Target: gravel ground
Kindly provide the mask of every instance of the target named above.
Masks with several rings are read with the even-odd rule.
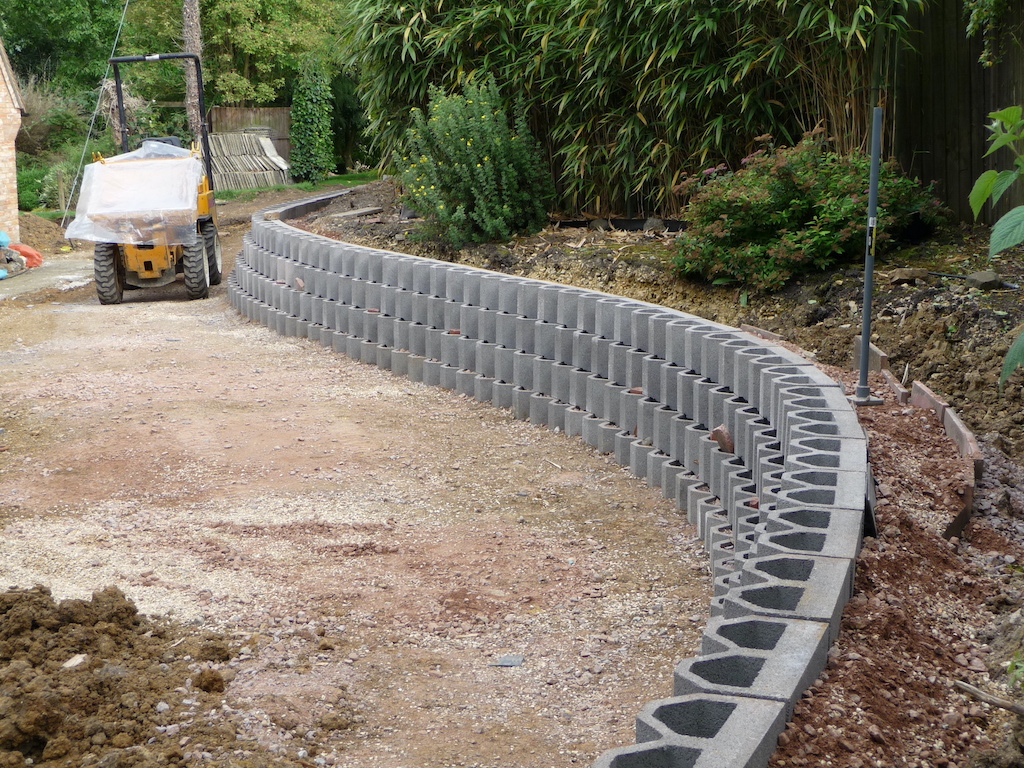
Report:
[[[659,495],[577,441],[515,421],[500,410],[402,379],[239,320],[219,288],[208,301],[186,302],[180,286],[131,293],[123,306],[99,307],[90,287],[0,302],[0,585],[15,588],[0,595],[0,765],[100,765],[107,768],[159,765],[548,766],[587,764],[606,748],[634,742],[633,717],[645,702],[670,695],[673,664],[696,651],[709,600],[710,578],[696,534]],[[911,766],[1021,765],[1008,714],[972,699],[952,685],[959,679],[1012,698],[1005,665],[1021,646],[1021,543],[1024,539],[1024,472],[986,439],[990,471],[978,486],[979,514],[960,540],[945,543],[940,532],[961,506],[967,469],[930,414],[891,401],[862,413],[879,487],[879,537],[866,540],[853,598],[827,668],[801,702],[772,765]],[[222,219],[226,256],[235,252],[249,211],[233,205]]]

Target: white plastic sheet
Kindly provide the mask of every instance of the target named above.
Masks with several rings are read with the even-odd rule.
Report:
[[[192,245],[197,241],[196,221],[199,185],[204,172],[202,164],[189,150],[158,142],[146,141],[140,149],[88,165],[85,170],[75,219],[66,231],[66,238],[73,239],[138,245],[149,243],[159,243]]]

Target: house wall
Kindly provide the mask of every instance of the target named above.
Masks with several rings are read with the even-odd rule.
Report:
[[[15,139],[21,124],[22,116],[20,106],[15,100],[17,83],[7,81],[8,71],[4,66],[0,66],[0,229],[8,234],[13,242],[20,242],[18,211]]]

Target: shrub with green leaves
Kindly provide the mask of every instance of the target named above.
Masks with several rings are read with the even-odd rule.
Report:
[[[809,134],[795,147],[775,149],[769,145],[743,160],[741,169],[731,173],[722,165],[685,180],[681,190],[691,196],[683,217],[688,227],[679,240],[679,253],[674,262],[681,274],[702,276],[717,282],[742,282],[759,289],[778,289],[794,274],[827,268],[845,256],[864,250],[870,158],[862,152],[837,153],[819,133]],[[946,215],[938,200],[917,182],[902,175],[893,162],[882,166],[880,176],[877,238],[881,241],[903,235],[912,227],[934,228]]]
[[[427,113],[413,109],[413,125],[407,132],[405,153],[395,158],[396,165],[403,168],[402,179],[408,204],[437,225],[443,237],[457,247],[470,242],[508,241],[514,233],[534,233],[544,226],[551,193],[550,176],[541,161],[539,149],[528,128],[522,109],[517,109],[514,123],[510,121],[494,80],[490,77],[483,85],[467,84],[462,95],[445,95],[440,89],[432,88]]]
[[[47,172],[47,167],[33,166],[31,167],[19,168],[17,172],[18,204],[19,209],[23,211],[32,211],[41,206],[40,194],[43,180]]]
[[[292,149],[290,158],[291,172],[296,179],[315,182],[324,180],[335,168],[332,119],[333,96],[329,79],[321,66],[314,62],[305,66],[296,84],[291,111],[291,133]]]

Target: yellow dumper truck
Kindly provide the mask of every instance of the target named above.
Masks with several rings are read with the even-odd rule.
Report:
[[[191,299],[207,298],[210,286],[222,282],[222,260],[217,223],[200,63],[196,55],[175,53],[112,58],[121,131],[122,154],[107,158],[99,157],[85,169],[75,219],[66,231],[67,238],[94,241],[94,274],[98,298],[103,305],[121,303],[125,288],[146,288],[170,284],[182,274],[187,297]],[[195,67],[199,85],[200,111],[204,118],[200,141],[185,149],[176,137],[143,140],[139,149],[130,150],[119,65],[123,63],[180,59]]]

